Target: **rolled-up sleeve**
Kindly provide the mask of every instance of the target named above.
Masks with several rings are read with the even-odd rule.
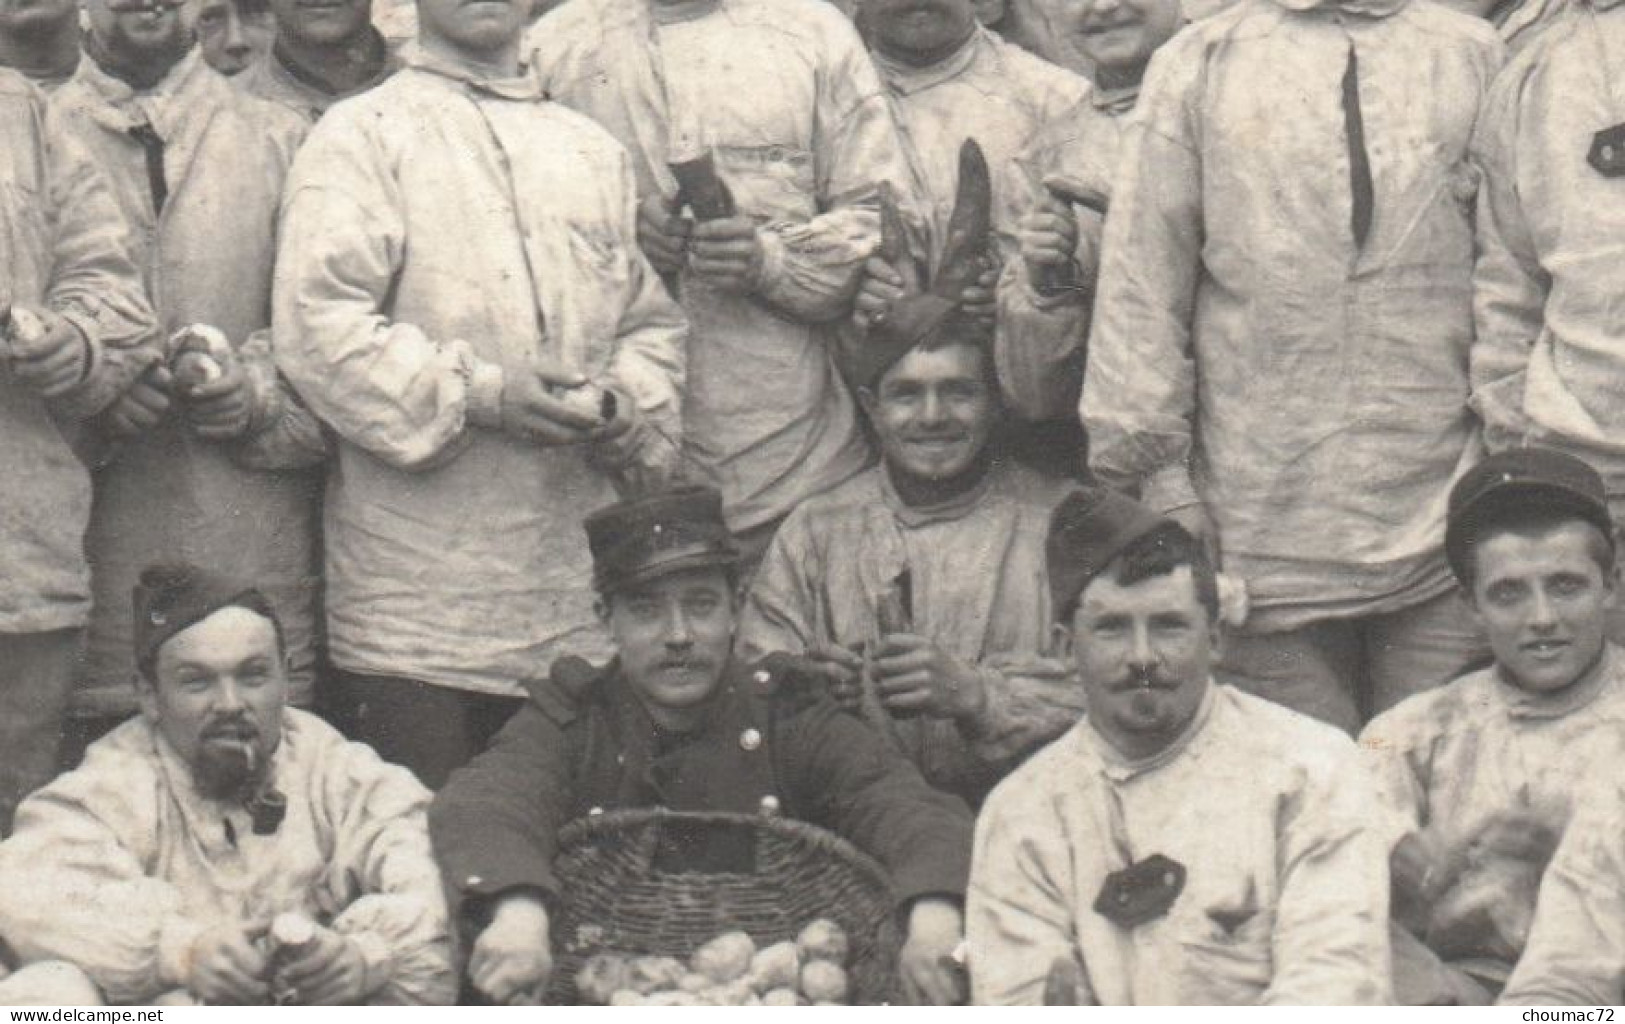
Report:
[[[1104,234],[1102,261],[1079,415],[1091,439],[1090,465],[1101,481],[1115,488],[1134,489],[1161,471],[1165,479],[1171,471],[1185,479],[1156,488],[1169,496],[1145,494],[1146,501],[1170,508],[1193,495],[1187,469],[1192,446],[1196,375],[1192,331],[1202,246],[1201,166],[1193,105],[1197,103],[1201,76],[1200,49],[1173,42],[1154,58],[1136,112],[1125,132],[1123,157]]]
[[[296,157],[284,202],[274,294],[274,346],[277,364],[315,414],[347,440],[392,465],[406,470],[427,468],[456,455],[470,423],[499,424],[502,368],[477,358],[466,340],[430,338],[416,325],[392,321],[386,312],[389,296],[405,256],[404,200],[383,156],[356,126],[322,123]]]

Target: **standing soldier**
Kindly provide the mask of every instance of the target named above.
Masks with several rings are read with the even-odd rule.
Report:
[[[354,733],[434,786],[479,750],[519,703],[517,681],[564,649],[605,654],[608,644],[593,612],[589,559],[570,537],[571,526],[617,491],[658,485],[676,466],[686,323],[637,247],[634,180],[624,150],[588,119],[549,101],[539,81],[521,74],[519,52],[529,1],[419,0],[420,38],[403,55],[405,67],[380,86],[328,111],[301,150],[286,190],[276,285],[275,345],[277,361],[312,409],[337,434],[338,454],[325,497],[328,637],[339,699],[355,705]]]
[[[802,500],[853,476],[872,459],[853,403],[831,363],[836,322],[848,317],[864,261],[879,244],[878,194],[883,181],[905,188],[910,176],[878,77],[853,26],[833,5],[788,0],[571,0],[539,21],[531,34],[538,68],[551,95],[600,122],[630,150],[641,198],[639,236],[656,269],[675,277],[692,330],[684,449],[695,467],[722,491],[729,524],[742,541],[747,569],[759,559],[779,522]],[[669,166],[709,157],[732,202],[714,205],[683,189]]]
[[[277,31],[269,49],[243,76],[243,87],[252,94],[288,106],[312,123],[338,100],[376,86],[400,66],[385,39],[371,21],[372,0],[341,0],[318,4],[295,0],[271,0],[270,5]]]
[[[16,71],[0,70],[0,222],[0,309],[5,309],[4,360],[0,364],[0,472],[9,483],[0,490],[0,830],[8,831],[17,801],[56,773],[61,721],[91,604],[90,576],[83,552],[91,501],[91,479],[69,444],[75,423],[108,407],[158,357],[151,344],[153,320],[131,252],[129,231],[100,171],[72,134],[47,112],[43,97]]]
[[[81,55],[81,32],[78,4],[71,0],[0,0],[0,66],[13,68],[47,93],[66,82],[79,64]]]
[[[1353,731],[1370,714],[1454,677],[1485,648],[1456,597],[1441,546],[1446,493],[1477,455],[1476,424],[1467,405],[1475,178],[1466,158],[1475,117],[1503,50],[1492,29],[1481,21],[1415,0],[1242,0],[1184,30],[1160,51],[1149,69],[1112,195],[1081,406],[1096,477],[1176,517],[1221,552],[1226,572],[1242,578],[1251,594],[1252,615],[1230,638],[1220,674],[1240,686]]]

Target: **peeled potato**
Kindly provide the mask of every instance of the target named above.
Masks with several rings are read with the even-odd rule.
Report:
[[[690,959],[690,965],[695,972],[705,975],[718,983],[726,983],[742,977],[749,971],[756,949],[753,940],[744,931],[733,931],[721,935],[697,949]]]
[[[693,993],[703,992],[713,987],[715,983],[712,979],[702,974],[691,972],[686,974],[678,981],[677,989]]]
[[[688,971],[681,961],[668,957],[641,956],[631,960],[628,987],[642,994],[647,994],[659,990],[676,988]]]
[[[695,994],[674,990],[669,990],[652,993],[645,998],[644,1005],[651,1006],[695,1006],[702,1005]]]
[[[623,955],[612,953],[599,953],[588,959],[577,973],[575,981],[577,990],[585,1000],[596,1005],[608,1005],[610,999],[615,993],[632,988],[632,970],[628,959]]]
[[[753,956],[747,978],[753,990],[760,993],[779,988],[793,988],[798,981],[800,968],[800,953],[795,943],[786,941],[763,948]]]
[[[795,943],[804,960],[824,960],[840,965],[844,964],[849,954],[849,940],[844,930],[836,923],[827,919],[818,919],[808,924],[799,934]]]
[[[800,976],[800,992],[813,1002],[845,1002],[849,991],[849,986],[846,973],[840,966],[827,960],[812,960],[803,967]]]
[[[607,1002],[608,1006],[638,1006],[645,1005],[645,996],[633,990],[623,989],[612,994]]]
[[[771,1006],[775,1007],[800,1005],[800,999],[792,988],[778,988],[761,995],[761,1005],[765,1007]]]

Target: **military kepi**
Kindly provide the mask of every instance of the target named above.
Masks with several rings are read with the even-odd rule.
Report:
[[[134,645],[138,669],[151,679],[160,647],[170,638],[226,607],[239,606],[257,612],[281,628],[272,605],[262,592],[244,581],[187,563],[168,563],[146,567],[133,591],[134,627]]]
[[[1613,544],[1614,533],[1602,478],[1590,465],[1575,457],[1551,449],[1530,446],[1501,452],[1484,459],[1460,478],[1450,493],[1444,546],[1449,564],[1459,580],[1469,579],[1468,560],[1480,527],[1514,510],[1537,509],[1557,512],[1591,523]]]
[[[721,493],[710,487],[687,487],[609,506],[590,515],[584,523],[594,563],[594,586],[602,593],[612,592],[675,572],[712,566],[727,567],[737,563],[739,554],[723,517]]]
[[[1068,616],[1085,588],[1126,548],[1159,527],[1172,524],[1173,520],[1157,514],[1137,501],[1104,487],[1081,488],[1067,496],[1052,513],[1046,543],[1046,559],[1053,613],[1059,619]]]

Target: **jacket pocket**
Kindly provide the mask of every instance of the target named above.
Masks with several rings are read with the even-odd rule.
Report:
[[[1184,1004],[1229,1005],[1257,1005],[1273,979],[1273,956],[1272,947],[1273,915],[1266,909],[1212,905],[1191,924],[1191,933],[1182,939],[1181,999]]]

